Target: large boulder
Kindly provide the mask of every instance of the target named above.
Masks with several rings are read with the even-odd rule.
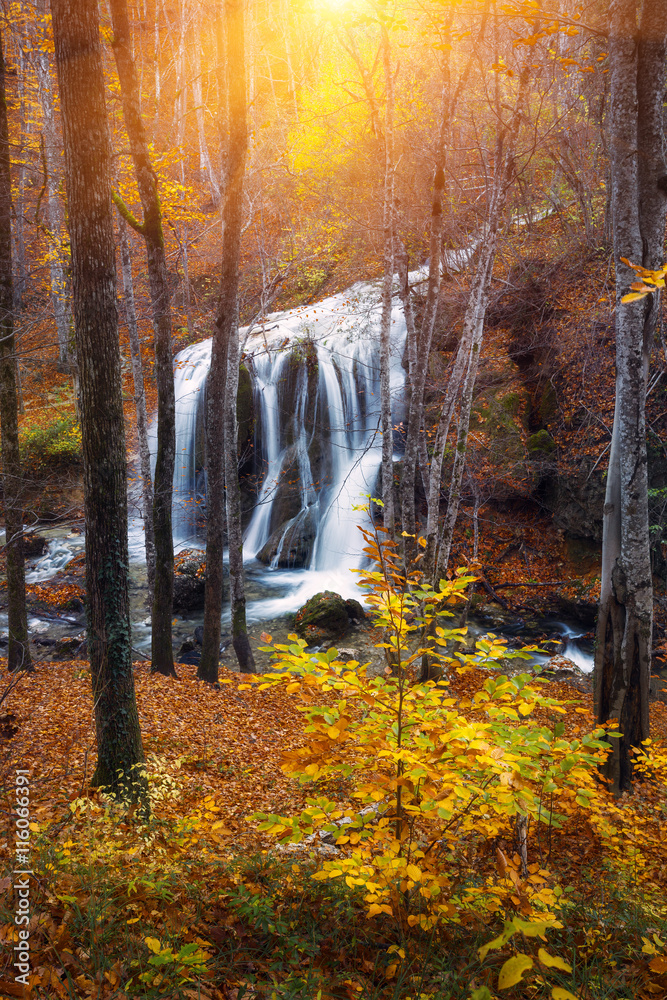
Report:
[[[316,644],[338,639],[344,637],[349,628],[350,618],[346,603],[340,595],[330,591],[325,591],[312,596],[297,612],[295,618],[295,627],[297,634],[312,644]]]
[[[282,525],[274,531],[257,555],[257,559],[268,565],[274,564],[281,568],[301,568],[309,565],[318,528],[318,509],[315,505],[303,510],[286,524]]]
[[[174,587],[173,608],[175,612],[184,613],[203,610],[204,606],[205,584],[205,558],[202,552],[195,550],[185,550],[176,557],[174,569]]]

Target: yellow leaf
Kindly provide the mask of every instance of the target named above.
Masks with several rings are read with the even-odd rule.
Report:
[[[569,991],[561,987],[553,987],[552,990],[552,1000],[577,1000],[577,997]]]
[[[420,881],[422,873],[418,867],[412,864],[408,864],[406,870],[409,877],[414,881]]]
[[[544,965],[548,967],[557,968],[563,971],[570,973],[572,970],[570,965],[558,956],[551,956],[545,949],[540,948],[538,952],[538,960]]]
[[[161,946],[159,940],[153,937],[148,937],[144,939],[147,948],[155,954],[159,954],[161,950]]]
[[[140,917],[136,917],[127,920],[126,923],[129,925],[133,924],[137,922],[141,919]]]
[[[650,290],[647,288],[645,292],[633,292],[622,296],[621,301],[623,303],[629,303],[643,298],[650,293]]]
[[[524,973],[533,967],[533,960],[528,956],[524,954],[518,954],[505,962],[500,971],[498,982],[498,989],[506,989],[515,985],[522,979]]]

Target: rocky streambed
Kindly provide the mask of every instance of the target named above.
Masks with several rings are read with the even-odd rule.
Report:
[[[325,590],[293,612],[270,614],[285,601],[276,597],[278,583],[287,583],[278,573],[273,577],[258,565],[255,572],[250,563],[248,577],[249,631],[259,670],[271,669],[271,656],[258,648],[267,644],[264,637],[268,632],[275,642],[283,642],[296,630],[315,648],[336,646],[342,658],[371,664],[371,670],[378,673],[385,669],[384,653],[374,645],[382,638],[358,600]],[[82,534],[55,529],[30,538],[27,580],[30,586],[29,625],[32,657],[36,663],[56,660],[87,659],[84,605],[84,542]],[[492,603],[477,605],[474,616],[468,621],[468,646],[471,651],[477,639],[491,632],[503,637],[511,650],[530,644],[540,644],[545,652],[535,655],[533,663],[509,659],[501,667],[509,672],[539,665],[542,670],[574,685],[583,691],[589,689],[592,665],[593,609],[587,606],[579,609],[580,621],[536,616],[519,617]],[[177,555],[173,635],[176,662],[195,664],[199,661],[203,631],[204,567],[202,551],[187,550]],[[146,604],[147,592],[145,566],[138,562],[131,567],[130,592],[134,655],[136,659],[150,659],[150,615]],[[221,663],[230,670],[238,669],[230,637],[223,620]],[[0,654],[6,643],[6,611],[0,607]]]

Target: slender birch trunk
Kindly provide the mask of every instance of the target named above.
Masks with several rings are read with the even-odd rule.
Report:
[[[394,142],[393,132],[394,94],[390,38],[386,27],[383,23],[380,27],[385,89],[385,168],[383,224],[384,246],[384,275],[382,289],[382,306],[380,340],[380,374],[382,453],[382,492],[384,529],[392,536],[394,531],[393,438],[390,375],[394,261]]]
[[[143,514],[149,603],[152,607],[154,595],[156,560],[153,520],[153,490],[144,379],[133,286],[132,261],[126,223],[121,219],[119,224],[120,234],[121,265],[123,281],[125,316],[128,330],[131,356],[135,405],[137,421],[137,431],[142,482]]]
[[[192,92],[195,109],[198,136],[200,172],[208,178],[213,204],[218,205],[220,198],[220,187],[212,165],[206,137],[201,74],[202,74],[201,53],[201,21],[198,17],[193,28],[194,40],[192,48],[193,58],[193,69]]]
[[[604,510],[601,586],[594,672],[595,709],[599,722],[615,721],[623,737],[611,740],[612,750],[603,770],[616,794],[632,786],[632,750],[649,737],[649,694],[653,603],[649,532],[645,405],[649,360],[659,312],[658,296],[623,304],[620,300],[635,276],[623,262],[623,258],[653,269],[663,262],[666,207],[667,173],[664,154],[663,113],[663,83],[667,66],[667,32],[661,0],[646,0],[637,26],[636,5],[628,0],[614,0],[610,6],[611,122],[610,130],[614,248],[616,275],[616,400]]]
[[[198,677],[209,682],[217,682],[221,626],[223,550],[223,474],[226,488],[226,507],[229,553],[230,594],[233,644],[240,668],[243,672],[255,672],[254,660],[247,634],[240,496],[238,474],[236,410],[238,385],[238,294],[240,241],[243,217],[243,188],[248,141],[243,0],[228,0],[226,10],[228,51],[226,88],[229,102],[229,135],[227,153],[227,179],[223,207],[223,241],[220,297],[213,335],[211,366],[207,384],[207,529],[204,633]]]
[[[58,341],[59,363],[65,367],[69,367],[76,362],[72,352],[73,340],[73,319],[71,309],[71,291],[67,269],[68,263],[62,237],[65,229],[65,218],[64,203],[60,195],[62,176],[60,165],[61,142],[59,137],[54,108],[52,75],[48,52],[45,46],[46,39],[42,37],[42,43],[35,53],[35,64],[43,126],[43,148],[46,171],[46,193],[47,215],[50,246],[49,262],[51,293]],[[47,0],[39,0],[38,13],[42,18],[47,13]]]
[[[429,277],[423,319],[419,336],[413,335],[415,342],[415,360],[410,379],[410,390],[407,423],[407,431],[401,481],[402,528],[409,535],[414,535],[416,530],[415,499],[416,472],[419,454],[419,440],[422,434],[424,392],[434,330],[441,276],[442,197],[444,186],[444,174],[440,165],[435,174],[431,219]],[[408,289],[403,297],[407,320],[406,300],[410,294]]]
[[[153,522],[156,564],[152,613],[152,671],[176,677],[172,644],[173,564],[172,501],[175,458],[175,401],[171,339],[172,325],[169,288],[157,178],[152,167],[148,142],[140,110],[136,69],[131,51],[131,38],[126,0],[110,0],[114,36],[113,47],[119,77],[125,122],[143,211],[143,224],[138,224],[118,198],[116,203],[122,216],[143,236],[145,241],[154,330],[157,391],[157,446],[153,490]]]
[[[17,166],[17,195],[14,207],[15,224],[14,229],[14,243],[15,247],[13,295],[15,312],[19,312],[23,309],[27,275],[25,253],[25,215],[27,168],[26,160],[28,153],[28,125],[26,101],[26,58],[24,49],[21,23],[16,28],[16,41],[18,52],[19,125],[20,143],[19,159]]]
[[[0,439],[2,454],[2,484],[5,528],[5,547],[7,574],[8,620],[9,643],[8,654],[8,670],[32,670],[27,625],[23,532],[23,512],[21,500],[22,475],[19,446],[17,381],[16,374],[16,351],[13,323],[13,286],[11,240],[11,201],[10,150],[7,113],[3,38],[0,32]]]

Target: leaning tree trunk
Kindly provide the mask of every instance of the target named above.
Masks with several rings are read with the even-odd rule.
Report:
[[[72,253],[72,282],[77,354],[79,364],[86,534],[86,584],[88,608],[88,639],[99,757],[92,784],[107,786],[126,799],[144,798],[145,780],[136,772],[144,760],[132,671],[130,618],[129,614],[126,463],[120,355],[116,303],[116,276],[111,189],[111,150],[106,112],[97,0],[52,0],[51,7],[64,136],[65,168]]]
[[[499,229],[511,182],[517,138],[522,118],[529,71],[525,66],[521,72],[515,107],[509,122],[499,136],[496,146],[494,175],[482,248],[465,313],[463,333],[441,413],[429,484],[427,535],[426,572],[435,587],[447,568],[459,506],[474,388],[479,364],[489,289],[495,259]],[[441,473],[449,428],[459,390],[461,394],[457,440],[447,508],[438,545],[438,521]]]
[[[223,471],[226,487],[226,506],[229,554],[230,594],[233,644],[240,668],[245,672],[255,672],[255,664],[247,634],[240,496],[238,474],[236,409],[237,401],[239,353],[238,342],[238,292],[240,243],[243,215],[243,187],[248,143],[244,43],[243,0],[229,0],[227,7],[227,90],[229,106],[229,136],[226,162],[227,178],[223,209],[223,240],[220,296],[213,336],[211,366],[207,383],[207,531],[204,633],[198,677],[211,682],[217,681],[218,671],[222,599],[223,499]]]
[[[632,779],[632,750],[649,737],[649,694],[653,601],[650,556],[645,408],[649,359],[660,305],[657,296],[624,304],[620,301],[635,276],[623,259],[654,269],[663,261],[667,183],[664,154],[663,93],[667,65],[664,8],[658,0],[644,2],[638,31],[635,4],[629,0],[615,0],[610,7],[611,114],[610,131],[614,249],[616,276],[616,401],[604,508],[601,588],[594,673],[595,705],[598,721],[617,723],[622,737],[611,740],[612,750],[605,764],[605,773],[615,793],[630,788]]]
[[[28,640],[24,567],[23,514],[21,499],[22,479],[19,446],[15,341],[13,326],[13,289],[11,239],[11,195],[10,152],[5,84],[5,70],[3,40],[0,33],[0,417],[2,460],[2,482],[5,522],[5,547],[7,572],[8,622],[9,641],[8,656],[8,669],[12,671],[32,669]]]
[[[126,0],[110,0],[114,37],[113,46],[120,84],[124,115],[144,217],[143,224],[139,225],[117,200],[117,204],[125,219],[137,229],[145,239],[154,328],[157,390],[157,446],[153,488],[153,522],[155,553],[155,573],[152,615],[152,671],[175,676],[171,631],[174,577],[174,562],[172,524],[172,502],[175,455],[175,400],[171,341],[172,323],[167,269],[157,179],[152,166],[146,133],[140,110],[139,89],[132,49],[128,12]]]

